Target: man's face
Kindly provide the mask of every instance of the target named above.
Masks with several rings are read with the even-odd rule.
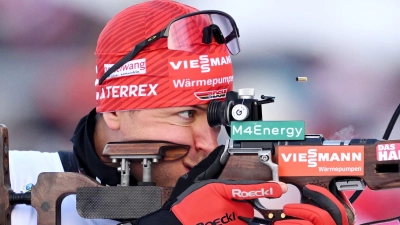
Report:
[[[210,128],[207,122],[207,105],[196,105],[198,106],[162,108],[120,112],[121,118],[121,126],[119,132],[120,141],[139,140],[161,140],[190,146],[188,153],[183,157],[179,159],[171,161],[163,161],[161,160],[157,163],[152,163],[152,180],[159,186],[174,186],[178,178],[187,172],[202,160],[213,150],[218,146],[217,137],[221,128]],[[131,160],[131,173],[140,181],[142,181],[142,167],[141,160]]]

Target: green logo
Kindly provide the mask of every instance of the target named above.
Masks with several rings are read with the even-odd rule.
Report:
[[[244,122],[236,121],[231,121],[231,139],[234,140],[277,140],[304,140],[305,136],[305,125],[304,121],[242,121]]]

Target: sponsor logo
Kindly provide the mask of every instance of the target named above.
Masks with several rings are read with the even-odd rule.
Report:
[[[133,60],[126,63],[119,68],[110,75],[109,78],[134,75],[141,74],[145,74],[146,72],[146,59],[136,59],[138,60]],[[104,72],[108,71],[114,64],[104,64]]]
[[[304,132],[305,128],[304,121],[242,121],[231,121],[231,138],[234,140],[304,140]]]
[[[284,162],[306,162],[308,167],[317,167],[317,162],[323,161],[334,162],[349,161],[347,162],[354,161],[362,161],[362,154],[359,152],[344,152],[340,153],[332,152],[327,152],[321,153],[316,149],[307,149],[309,150],[305,153],[292,153],[284,154],[286,153],[281,154],[282,157]]]
[[[231,64],[232,63],[231,59],[229,55],[227,56],[211,57],[208,55],[200,55],[199,57],[195,59],[185,60],[173,61],[169,61],[170,67],[174,70],[184,70],[193,69],[200,70],[201,73],[206,73],[210,72],[212,67],[216,67],[224,65]]]
[[[243,197],[241,198],[248,197],[267,197],[273,194],[273,190],[272,187],[268,189],[261,188],[263,189],[252,191],[248,191],[250,192],[243,191],[239,189],[232,189],[232,197]]]
[[[321,176],[334,175],[347,176],[364,175],[364,146],[286,146],[277,146],[279,173],[280,176]]]
[[[389,144],[378,144],[376,147],[376,156],[378,161],[383,161],[400,160],[400,143],[393,143]]]
[[[202,222],[195,224],[198,225],[218,225],[227,224],[236,220],[236,216],[234,212],[233,212],[230,214],[226,213],[224,216],[220,217],[217,218],[211,221],[206,222]]]
[[[208,91],[200,92],[195,92],[194,94],[198,99],[202,100],[217,99],[224,98],[226,97],[227,89],[223,89],[221,90]]]
[[[231,84],[229,83],[233,82],[233,76],[227,76],[225,77],[216,78],[204,79],[173,79],[172,81],[175,89],[176,88],[186,88],[197,87],[210,86],[214,87],[216,85],[227,84]]]
[[[107,98],[112,98],[133,97],[155,96],[157,95],[156,87],[157,89],[158,85],[159,84],[141,84],[139,85],[128,85],[114,86],[110,86],[102,87],[100,91],[96,93],[96,100],[99,100]]]

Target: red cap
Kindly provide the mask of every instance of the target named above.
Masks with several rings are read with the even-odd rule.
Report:
[[[129,62],[110,75],[102,84],[98,86],[98,81],[105,71],[128,53],[139,43],[166,27],[170,21],[177,17],[198,10],[189,6],[172,1],[164,0],[154,0],[131,6],[123,10],[110,20],[101,33],[99,37],[95,54],[97,58],[96,67],[97,76],[96,85],[97,112],[183,106],[206,104],[212,99],[225,99],[225,93],[233,89],[233,69],[229,52],[224,43],[220,45],[213,41],[210,45],[202,44],[202,27],[193,20],[193,24],[189,29],[192,34],[184,36],[193,39],[193,43],[199,46],[195,52],[190,52],[167,49],[167,38],[162,38],[147,46]]]

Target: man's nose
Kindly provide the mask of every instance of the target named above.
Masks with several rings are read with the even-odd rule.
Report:
[[[200,151],[204,151],[208,153],[209,153],[215,149],[218,145],[218,140],[217,140],[220,130],[220,128],[213,128],[209,126],[207,120],[206,115],[205,117],[201,117],[201,120],[197,122],[199,123],[194,124],[193,129],[194,142],[196,150]]]

